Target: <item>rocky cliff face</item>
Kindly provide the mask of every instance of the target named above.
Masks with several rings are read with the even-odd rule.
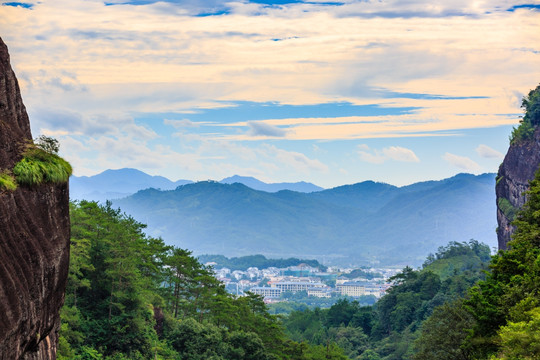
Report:
[[[540,128],[536,128],[532,140],[523,141],[518,144],[511,145],[499,169],[496,188],[498,229],[497,232],[499,249],[507,249],[507,244],[510,239],[515,227],[509,224],[513,219],[515,212],[523,206],[526,200],[524,192],[529,189],[529,181],[533,179],[536,172],[540,165]]]
[[[68,185],[54,185],[48,184],[33,188],[20,187],[14,191],[0,191],[0,359],[12,360],[22,359],[43,360],[56,358],[57,333],[59,328],[59,310],[63,303],[69,260],[69,207]],[[21,159],[20,145],[32,139],[28,117],[20,95],[18,83],[9,63],[9,55],[6,46],[0,38],[0,170],[13,169],[14,164]]]

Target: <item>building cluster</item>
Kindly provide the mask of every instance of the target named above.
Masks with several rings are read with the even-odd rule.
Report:
[[[328,298],[335,296],[359,297],[368,295],[372,295],[377,298],[381,297],[390,286],[387,281],[389,277],[400,271],[396,269],[370,269],[365,271],[379,274],[381,276],[371,279],[359,278],[351,279],[342,275],[350,273],[352,269],[329,268],[327,272],[322,272],[316,268],[301,264],[302,265],[279,269],[274,267],[263,269],[251,267],[244,271],[237,270],[233,271],[227,268],[214,269],[216,277],[225,284],[228,291],[240,295],[248,291],[263,296],[266,302],[278,302],[284,293],[293,293],[304,292],[311,297]]]

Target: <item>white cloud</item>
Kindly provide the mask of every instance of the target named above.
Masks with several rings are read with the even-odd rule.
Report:
[[[119,116],[100,114],[83,114],[69,110],[58,108],[45,107],[35,109],[28,114],[32,120],[32,132],[37,134],[46,132],[50,133],[78,135],[93,138],[98,138],[102,136],[126,136],[132,138],[146,140],[154,139],[158,137],[157,133],[145,124],[137,124],[134,119],[126,115],[119,115]]]
[[[369,146],[366,144],[359,144],[358,146],[357,144],[357,148],[360,150],[369,150]]]
[[[475,162],[470,158],[453,154],[447,152],[443,157],[443,159],[452,165],[466,171],[477,172],[481,170],[480,165]]]
[[[387,158],[383,155],[379,153],[372,153],[365,151],[358,151],[359,156],[362,161],[374,164],[380,164],[384,163]]]
[[[391,146],[382,150],[382,153],[387,157],[393,160],[403,162],[418,162],[420,161],[416,155],[412,150],[405,148],[397,146]]]
[[[482,144],[481,144],[475,149],[479,156],[483,157],[484,158],[489,158],[500,159],[504,158],[504,155],[498,151],[486,145]]]
[[[501,12],[518,2],[466,2],[387,1],[383,2],[348,1],[342,6],[321,6],[305,3],[266,8],[256,4],[214,2],[232,10],[230,15],[202,17],[189,16],[198,6],[192,1],[177,4],[165,2],[136,6],[104,6],[103,1],[57,0],[39,2],[31,11],[3,5],[0,23],[17,69],[47,89],[89,89],[85,100],[97,109],[96,98],[124,111],[176,109],[223,100],[276,101],[285,103],[310,104],[339,100],[373,98],[374,87],[409,93],[444,94],[485,95],[501,100],[500,84],[524,91],[538,72],[534,67],[536,57],[534,53],[514,56],[515,49],[534,48],[540,37],[535,31],[537,15],[530,11]],[[423,99],[415,99],[418,106],[428,103]],[[515,76],[504,76],[511,68]],[[360,22],[355,16],[367,17]]]
[[[272,145],[263,145],[260,152],[270,158],[275,158],[278,162],[278,164],[285,165],[299,171],[306,173],[311,171],[324,172],[328,172],[328,166],[316,159],[312,159],[301,153],[297,152],[280,149]]]
[[[357,146],[358,150],[358,154],[361,160],[367,162],[377,164],[381,164],[388,160],[392,160],[402,162],[418,162],[420,161],[416,155],[412,150],[405,148],[397,146],[392,146],[384,148],[380,150],[374,149],[370,149],[366,144],[362,144]]]
[[[199,127],[199,124],[192,121],[188,119],[175,120],[171,119],[164,119],[163,123],[166,125],[170,125],[177,129],[180,128],[192,128]]]
[[[266,136],[280,141],[330,140],[448,135],[464,129],[517,124],[520,100],[540,75],[538,64],[538,12],[525,9],[505,11],[518,1],[416,0],[362,1],[348,0],[341,6],[324,6],[308,2],[269,7],[259,4],[213,0],[204,3],[188,0],[140,5],[106,6],[102,0],[43,0],[30,9],[0,5],[0,27],[10,51],[12,64],[21,82],[22,94],[31,118],[33,133],[48,132],[65,138],[78,167],[86,172],[120,166],[181,167],[193,171],[193,177],[208,178],[220,168],[281,173],[293,178],[297,172],[329,172],[326,164],[305,154],[261,145]],[[265,118],[245,115],[211,119],[212,124],[181,118],[200,115],[200,110],[229,106],[237,101],[305,105],[346,102],[385,108],[382,115],[358,113],[304,115],[293,111],[290,115],[265,113]],[[412,150],[398,147],[371,149],[367,146],[356,149],[361,159],[371,162],[420,161]],[[190,16],[208,8],[230,10],[224,16]],[[162,124],[150,119],[140,123],[145,113],[159,113]],[[448,154],[449,161],[471,168],[479,165],[455,158]],[[479,156],[496,156],[492,151],[478,147]],[[394,107],[410,109],[389,115]],[[429,98],[429,94],[451,97],[445,99]],[[190,134],[168,133],[175,128]],[[172,147],[154,145],[162,141]],[[325,146],[323,150],[334,151],[333,146]]]

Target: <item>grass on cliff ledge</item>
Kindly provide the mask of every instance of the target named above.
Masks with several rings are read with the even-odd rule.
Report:
[[[13,173],[18,184],[28,186],[36,186],[45,183],[53,183],[58,184],[67,182],[72,173],[72,168],[69,163],[57,155],[46,151],[33,145],[29,145],[26,149],[21,160],[14,166]]]
[[[14,178],[10,173],[10,172],[6,170],[4,171],[0,171],[0,192],[3,191],[12,191],[16,190],[17,186],[17,184]]]

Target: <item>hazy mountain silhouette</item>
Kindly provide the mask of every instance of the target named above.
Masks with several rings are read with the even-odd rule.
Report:
[[[226,178],[220,181],[220,183],[227,184],[240,183],[245,185],[253,189],[268,192],[277,192],[283,190],[288,190],[306,193],[314,192],[323,190],[323,188],[313,184],[305,182],[287,183],[266,183],[252,177],[248,177],[236,175]]]
[[[151,176],[139,170],[128,168],[113,170],[107,170],[99,174],[92,176],[84,176],[80,177],[72,176],[70,180],[70,199],[102,201],[116,199],[125,197],[133,194],[138,191],[151,188],[165,190],[172,190],[181,185],[192,183],[194,181],[186,180],[179,180],[174,182],[162,176]],[[307,182],[287,183],[273,183],[269,184],[252,177],[245,177],[237,175],[223,179],[221,182],[226,184],[239,183],[243,184],[253,189],[269,192],[276,192],[282,190],[291,190],[301,192],[310,192],[324,190],[322,188]]]
[[[178,186],[193,182],[188,180],[179,180],[175,182],[161,176],[152,176],[138,170],[129,168],[114,170],[107,170],[99,174],[90,177],[86,176],[79,177],[73,176],[70,179],[70,199],[80,199],[100,201],[104,201],[107,199],[115,199],[125,197],[135,193],[140,190],[151,188],[166,190],[174,189]]]
[[[421,264],[426,254],[451,241],[466,241],[473,238],[492,246],[496,244],[495,230],[496,226],[494,185],[495,174],[479,175],[460,174],[449,179],[425,182],[399,187],[369,181],[311,193],[303,193],[286,190],[272,193],[255,190],[238,183],[226,184],[210,181],[187,184],[170,191],[145,190],[123,199],[115,201],[114,205],[131,214],[140,221],[148,224],[148,233],[163,237],[165,242],[193,250],[197,254],[207,253],[239,256],[258,253],[274,257],[287,257],[291,256],[359,262],[380,261],[387,263]]]

